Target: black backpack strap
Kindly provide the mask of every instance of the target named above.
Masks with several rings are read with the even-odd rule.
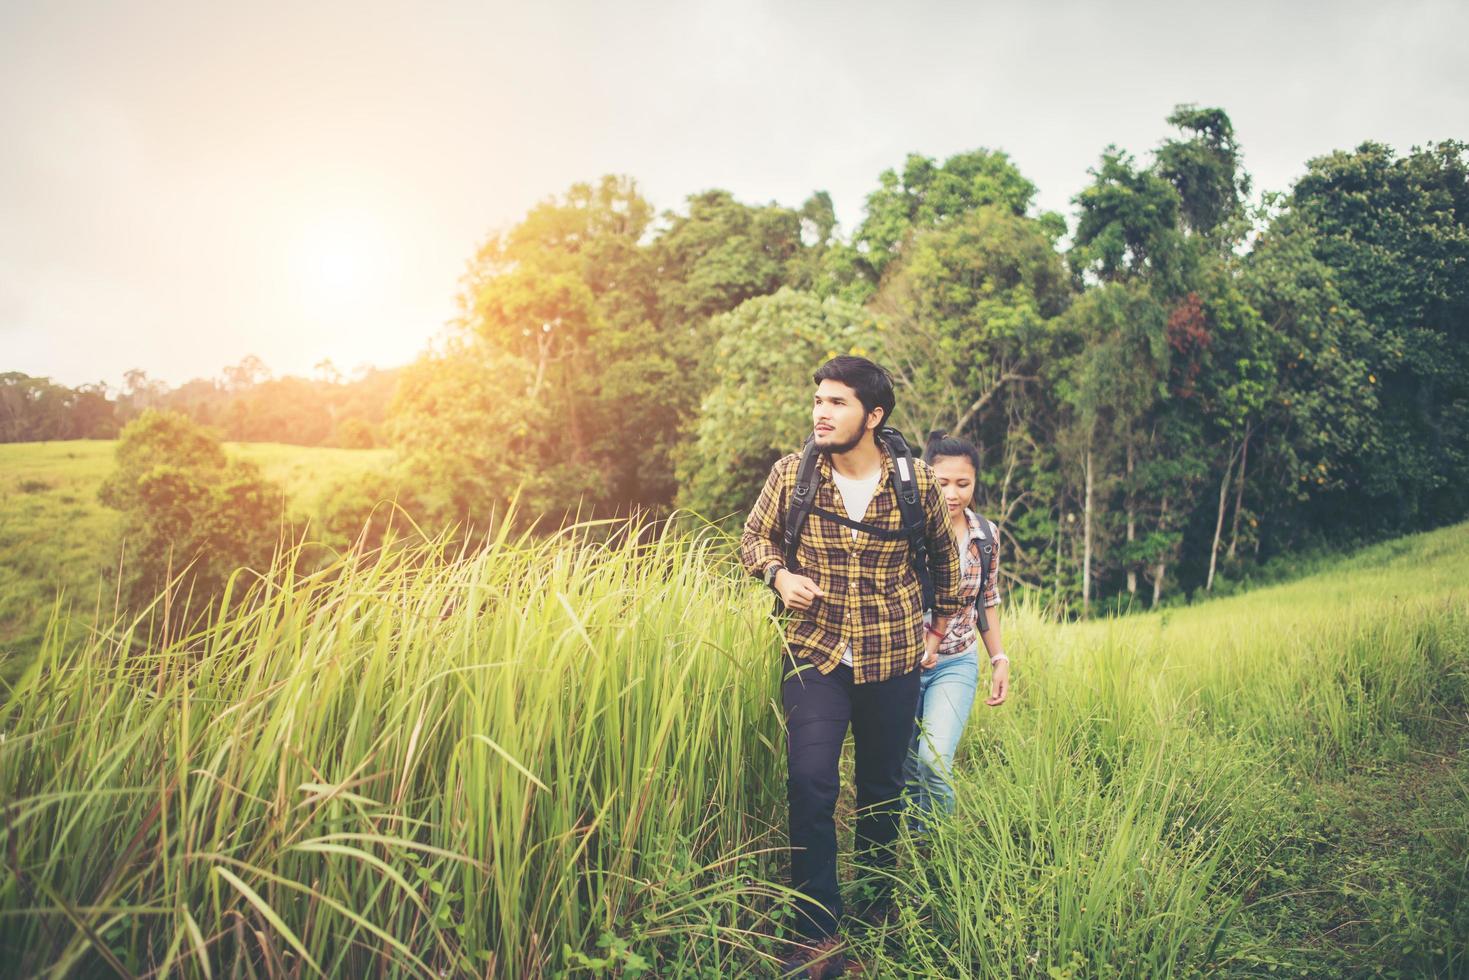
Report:
[[[884,427],[877,433],[893,462],[895,487],[902,526],[900,530],[884,529],[856,521],[815,506],[818,465],[818,451],[812,438],[808,438],[803,448],[792,493],[788,504],[783,534],[784,566],[791,571],[798,571],[800,567],[796,559],[800,538],[806,522],[813,513],[823,519],[888,540],[907,539],[910,545],[910,557],[920,585],[924,615],[930,622],[935,604],[935,592],[926,532],[926,517],[919,494],[912,452],[903,436],[894,428]]]
[[[908,540],[911,536],[909,531],[906,527],[896,529],[884,528],[851,519],[843,515],[835,513],[819,507],[813,507],[810,512],[814,516],[872,536],[881,540]]]
[[[989,569],[998,545],[990,530],[990,522],[982,515],[977,515],[979,524],[978,536],[980,569],[978,588],[975,599],[975,605],[977,616],[977,627],[980,633],[987,632],[989,627],[984,606],[984,598],[987,590]]]
[[[925,618],[931,622],[935,606],[935,592],[926,532],[926,520],[919,494],[912,452],[899,430],[884,426],[878,433],[892,459],[900,515],[904,532],[910,543],[910,551],[914,569],[919,581]]]
[[[796,556],[801,534],[815,502],[818,466],[818,451],[813,438],[808,438],[803,448],[797,471],[796,481],[788,504],[783,535],[784,566],[793,572],[799,569]]]

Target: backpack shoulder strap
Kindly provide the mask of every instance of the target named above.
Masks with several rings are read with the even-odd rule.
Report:
[[[978,586],[975,598],[975,605],[977,616],[977,628],[981,633],[987,632],[989,627],[984,606],[984,597],[987,591],[989,571],[998,543],[991,531],[990,522],[981,514],[976,514],[979,524],[978,535],[980,568]]]
[[[894,428],[885,426],[879,430],[880,438],[892,459],[899,510],[904,530],[909,540],[913,566],[920,584],[924,614],[929,618],[935,606],[935,591],[925,529],[926,521],[919,495],[914,462],[910,448],[900,432]]]
[[[788,503],[783,532],[783,551],[785,567],[793,572],[799,570],[796,555],[804,525],[814,506],[818,467],[818,451],[813,439],[809,437],[803,447],[797,470],[796,481]]]
[[[910,517],[916,515],[918,527],[923,525],[922,510],[919,498],[913,456],[910,447],[899,431],[891,427],[884,427],[878,432],[893,461],[899,500],[906,527],[911,525]]]

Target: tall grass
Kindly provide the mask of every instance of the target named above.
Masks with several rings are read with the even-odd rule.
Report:
[[[782,921],[783,742],[777,705],[777,638],[766,595],[741,579],[717,533],[601,527],[536,541],[500,536],[468,555],[431,547],[379,556],[351,555],[314,575],[237,579],[253,595],[188,635],[173,635],[157,615],[81,637],[54,620],[38,657],[0,713],[0,971],[8,974],[375,975],[652,973],[659,976],[763,975]],[[1058,627],[1022,603],[1007,610],[1006,632],[1016,663],[1015,698],[999,711],[979,706],[960,759],[959,811],[902,879],[904,923],[865,949],[879,973],[924,970],[936,975],[1166,975],[1244,963],[1256,950],[1230,926],[1290,814],[1279,801],[1289,779],[1395,751],[1444,704],[1464,704],[1469,623],[1469,528],[1452,528],[1335,574],[1164,615]]]
[[[191,636],[153,641],[137,654],[128,631],[74,641],[54,632],[0,720],[6,735],[0,754],[9,874],[0,893],[5,962],[22,972],[105,961],[138,973],[192,963],[216,974],[239,962],[338,972],[485,972],[520,977],[566,963],[565,946],[594,953],[601,933],[639,940],[642,957],[661,944],[712,965],[740,940],[737,911],[763,892],[782,773],[778,719],[770,704],[773,634],[709,534],[593,543],[573,533],[539,543],[498,539],[470,558],[414,551],[261,584],[255,601]]]
[[[1469,684],[1469,527],[1462,526],[1365,551],[1331,574],[1170,613],[1067,626],[1044,623],[1033,605],[1011,610],[1006,628],[1018,667],[1014,703],[994,712],[977,705],[957,774],[958,814],[939,828],[920,875],[904,877],[908,918],[886,946],[873,948],[879,971],[920,968],[935,976],[1156,976],[1269,969],[1277,962],[1276,937],[1240,931],[1236,914],[1247,904],[1292,901],[1271,892],[1272,858],[1280,843],[1300,832],[1299,789],[1312,778],[1338,778],[1354,765],[1398,761],[1436,725],[1464,725]],[[1443,815],[1441,826],[1458,842],[1461,893],[1469,894],[1469,791],[1461,808]],[[1434,967],[1450,975],[1469,974],[1469,945],[1462,934]]]

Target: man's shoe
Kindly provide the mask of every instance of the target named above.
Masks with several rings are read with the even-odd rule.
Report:
[[[896,924],[899,919],[898,907],[891,899],[883,898],[870,903],[854,914],[853,918],[867,928],[872,929],[877,929]]]
[[[799,946],[794,955],[782,962],[778,976],[782,978],[803,978],[807,980],[827,980],[845,975],[847,967],[846,943],[839,935]]]

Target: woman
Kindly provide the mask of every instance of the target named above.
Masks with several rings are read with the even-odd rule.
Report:
[[[952,812],[955,798],[949,776],[953,760],[974,700],[980,672],[978,650],[981,638],[992,670],[989,698],[984,702],[993,708],[1004,703],[1008,694],[1009,662],[1002,648],[999,608],[997,528],[970,509],[974,497],[979,463],[977,449],[966,440],[936,432],[931,434],[924,458],[932,468],[947,504],[951,528],[961,557],[961,586],[967,602],[962,612],[951,617],[935,663],[925,662],[920,684],[915,737],[905,768],[910,806],[910,825],[916,833],[926,832],[925,815]],[[983,563],[981,541],[986,538],[991,545],[988,571],[984,574],[985,594],[977,605]],[[983,606],[987,630],[978,630],[979,605]]]

